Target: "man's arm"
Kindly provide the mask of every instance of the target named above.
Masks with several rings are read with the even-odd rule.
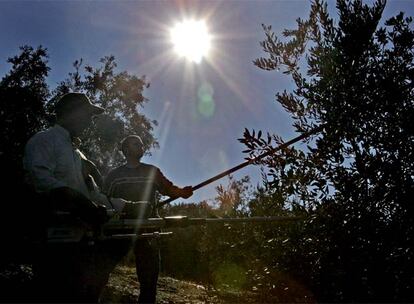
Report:
[[[159,186],[159,190],[160,194],[170,196],[168,197],[175,198],[180,197],[185,198],[189,198],[193,193],[192,187],[191,186],[187,186],[183,188],[176,186],[162,174],[162,173],[157,167],[156,177],[156,181]]]
[[[70,211],[74,216],[78,216],[84,221],[93,225],[98,225],[106,221],[106,212],[79,192],[67,186],[65,182],[58,180],[54,175],[54,171],[56,167],[56,156],[54,152],[53,144],[51,143],[40,134],[30,139],[25,148],[25,153],[23,163],[25,169],[29,176],[29,181],[37,192],[48,193],[52,201],[56,204],[55,209],[63,211]]]
[[[54,177],[54,170],[56,166],[56,162],[53,145],[40,135],[32,138],[27,144],[25,148],[25,152],[23,162],[24,168],[28,174],[29,182],[35,188],[36,192],[48,192],[53,189],[68,186],[62,181],[60,181]]]
[[[114,170],[112,170],[104,177],[103,182],[102,192],[106,194],[108,196],[109,196],[113,193],[110,193],[110,187],[113,180],[114,172]]]
[[[102,189],[103,185],[103,179],[101,174],[99,170],[95,164],[91,161],[85,158],[81,158],[82,164],[83,175],[85,179],[85,182],[88,178],[92,177],[94,181],[99,188],[100,189]]]

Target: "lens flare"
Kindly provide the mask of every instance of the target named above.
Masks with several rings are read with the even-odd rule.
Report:
[[[200,86],[197,93],[198,97],[198,101],[197,106],[198,111],[203,117],[208,118],[213,116],[215,111],[215,103],[213,98],[214,90],[212,86],[208,83],[204,83],[204,84]]]
[[[227,290],[233,290],[237,291],[241,290],[246,281],[246,275],[245,269],[238,265],[231,263],[222,263],[213,273],[213,283],[215,287],[220,289]]]

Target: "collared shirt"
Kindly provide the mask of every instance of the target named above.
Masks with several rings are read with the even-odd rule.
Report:
[[[81,193],[90,199],[96,200],[96,195],[90,193],[86,185],[82,172],[82,163],[81,159],[85,157],[79,150],[73,146],[69,132],[58,124],[44,131],[39,132],[32,137],[26,145],[23,163],[26,174],[26,179],[29,184],[32,185],[37,192],[42,193],[48,192],[53,189],[61,187],[69,187]]]

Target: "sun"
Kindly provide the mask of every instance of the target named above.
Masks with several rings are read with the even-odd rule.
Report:
[[[190,61],[197,63],[200,63],[204,57],[208,54],[211,44],[211,37],[208,31],[207,25],[204,21],[200,20],[186,20],[176,24],[170,31],[171,36],[171,40],[174,46],[174,49],[177,54],[184,57]]]

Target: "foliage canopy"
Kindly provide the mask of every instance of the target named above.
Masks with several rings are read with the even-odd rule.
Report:
[[[70,72],[67,79],[59,83],[55,89],[50,90],[46,80],[49,72],[47,48],[40,46],[36,49],[30,46],[22,46],[18,55],[8,59],[8,63],[12,65],[11,70],[3,78],[0,83],[0,118],[2,142],[1,163],[11,185],[19,185],[23,182],[22,159],[24,147],[30,136],[54,123],[54,104],[59,97],[68,92],[82,92],[88,95],[92,102],[98,104],[106,109],[106,113],[94,121],[94,125],[85,132],[81,146],[89,158],[95,161],[102,172],[106,173],[111,166],[119,165],[123,158],[117,149],[119,141],[128,134],[138,134],[143,138],[147,151],[152,147],[157,147],[157,143],[152,133],[157,121],[151,121],[144,115],[140,111],[147,100],[143,95],[143,90],[149,86],[144,77],[140,78],[125,71],[121,72],[116,71],[117,65],[114,56],[106,56],[99,61],[102,66],[94,67],[87,65],[83,68],[82,59],[74,62],[75,72]]]
[[[337,0],[338,21],[329,16],[326,2],[313,1],[308,20],[297,19],[297,29],[283,31],[284,38],[277,37],[270,26],[263,26],[266,38],[261,44],[267,57],[257,59],[255,63],[260,69],[282,71],[293,78],[295,90],[277,93],[277,100],[293,118],[296,131],[301,132],[323,125],[323,131],[306,147],[292,147],[261,162],[267,169],[267,195],[278,193],[280,198],[292,207],[306,211],[313,219],[305,224],[301,237],[312,240],[304,246],[289,248],[291,254],[298,255],[298,249],[303,253],[299,260],[308,265],[306,274],[288,264],[283,265],[311,283],[323,301],[412,301],[413,284],[412,280],[413,240],[414,139],[412,124],[414,112],[413,56],[414,36],[411,23],[413,19],[401,13],[379,25],[386,1],[375,1],[370,7],[359,1]],[[265,152],[281,142],[280,137],[274,135],[272,143],[246,130],[242,141],[246,144],[251,155]]]

